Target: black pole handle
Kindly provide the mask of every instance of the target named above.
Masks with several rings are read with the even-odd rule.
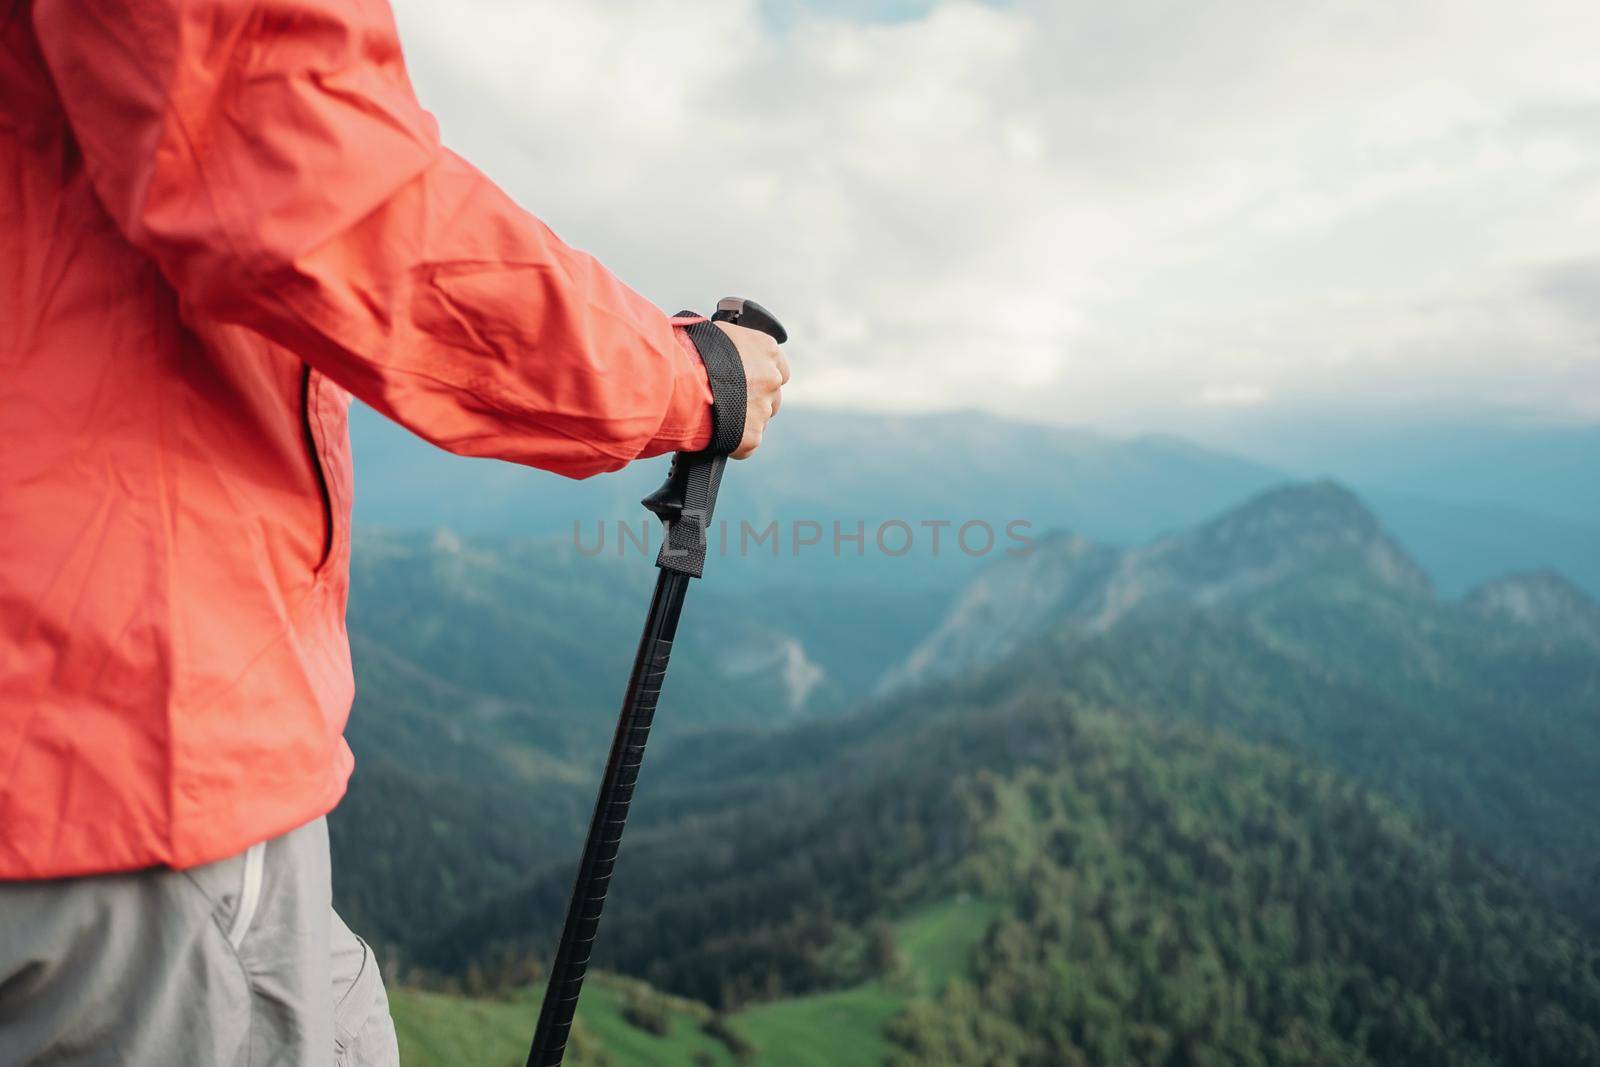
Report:
[[[788,338],[786,330],[773,314],[755,301],[737,297],[726,297],[719,301],[716,312],[710,317],[714,321],[722,321],[767,333],[779,344],[785,343]]]
[[[641,502],[664,523],[663,540],[656,562],[657,567],[698,578],[702,576],[707,549],[707,537],[727,456],[709,451],[675,454],[665,483]],[[771,312],[753,300],[729,296],[720,301],[711,319],[765,332],[780,344],[787,340],[787,331]],[[703,341],[691,329],[691,338],[704,352]],[[744,412],[737,412],[741,426]],[[743,402],[743,390],[739,391],[739,403]],[[725,337],[718,342],[728,347]]]

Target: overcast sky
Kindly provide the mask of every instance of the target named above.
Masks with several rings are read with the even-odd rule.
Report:
[[[648,297],[673,309],[735,291],[767,301],[794,333],[795,401],[902,409],[966,407],[1115,429],[1193,432],[1226,420],[1481,415],[1600,420],[1600,4],[1589,1],[978,3],[532,0],[396,0],[417,93],[440,120],[446,141],[492,175],[571,243],[592,251]]]

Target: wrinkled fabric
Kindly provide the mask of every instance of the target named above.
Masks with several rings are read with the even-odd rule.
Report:
[[[344,621],[352,480],[345,412],[352,394],[429,440],[459,454],[498,457],[577,477],[616,469],[638,457],[705,446],[712,430],[705,372],[674,322],[521,209],[473,167],[441,147],[433,121],[411,94],[388,4],[366,0],[0,0],[0,624],[0,879],[50,877],[213,861],[326,813],[341,797],[353,760],[341,737],[353,691]]]
[[[327,820],[319,819],[247,852],[181,872],[163,868],[60,880],[0,883],[0,1067],[50,1064],[119,1067],[398,1067],[399,1057],[387,996],[373,951],[332,910]]]

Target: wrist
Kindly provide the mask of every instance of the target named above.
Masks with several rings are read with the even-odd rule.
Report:
[[[695,346],[679,321],[674,319],[673,334],[679,350],[666,414],[655,436],[648,454],[657,454],[670,451],[701,451],[710,445],[714,430],[713,397],[708,374]]]

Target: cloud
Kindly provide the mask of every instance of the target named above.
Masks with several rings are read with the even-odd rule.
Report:
[[[754,0],[587,3],[401,0],[397,8],[416,84],[452,142],[574,243],[590,249],[661,305],[705,304],[727,290],[769,300],[794,333],[795,400],[893,408],[974,406],[1053,419],[1182,429],[1215,383],[1251,382],[1263,406],[1361,409],[1377,403],[1432,410],[1499,405],[1578,414],[1600,411],[1600,361],[1594,329],[1553,294],[1562,265],[1589,260],[1600,224],[1600,89],[1592,70],[1600,7],[1585,0],[1344,5],[1019,2],[1006,7],[946,1],[888,22],[851,20],[838,4],[764,12]]]
[[[1578,321],[1591,327],[1600,328],[1600,257],[1556,264],[1544,272],[1537,285],[1537,293]]]
[[[1227,384],[1225,385],[1210,385],[1203,388],[1195,398],[1195,402],[1202,405],[1221,407],[1248,407],[1261,404],[1267,401],[1270,393],[1260,385],[1248,384]]]

